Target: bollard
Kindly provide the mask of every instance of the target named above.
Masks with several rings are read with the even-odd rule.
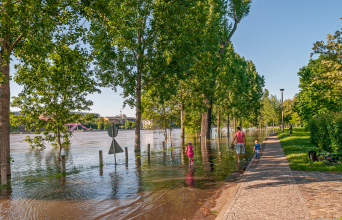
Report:
[[[127,165],[128,163],[128,147],[125,147],[125,161]]]
[[[65,155],[62,155],[61,158],[61,171],[63,176],[64,176],[66,171],[65,160]]]
[[[99,164],[100,168],[100,173],[104,172],[103,171],[103,154],[101,149],[99,152],[99,162],[100,166]]]
[[[99,152],[99,160],[100,168],[103,167],[103,154],[101,149]]]
[[[148,165],[150,165],[150,144],[148,144],[147,155],[148,153]]]
[[[1,164],[1,185],[7,185],[7,164],[5,163],[3,164]]]

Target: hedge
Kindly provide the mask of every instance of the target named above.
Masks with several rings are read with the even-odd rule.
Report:
[[[308,124],[308,128],[310,132],[311,136],[310,140],[312,144],[313,144],[328,152],[342,154],[342,112],[338,113],[322,114],[317,116],[311,119]]]

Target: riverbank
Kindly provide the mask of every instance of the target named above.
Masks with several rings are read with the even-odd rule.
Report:
[[[242,177],[244,172],[252,160],[252,156],[246,163],[239,167],[228,177],[220,188],[220,189],[216,191],[205,200],[202,204],[201,208],[197,211],[192,219],[195,220],[215,220],[217,217],[219,213],[224,207],[229,199],[229,198],[233,198],[238,188],[237,187],[238,183]]]
[[[338,172],[342,172],[342,164],[330,165],[325,164],[321,162],[310,162],[308,159],[308,152],[312,150],[316,151],[318,154],[318,148],[310,143],[310,133],[303,128],[294,128],[292,136],[289,136],[289,131],[287,128],[283,134],[280,129],[277,133],[279,139],[287,159],[292,170],[305,171],[315,171]],[[328,153],[321,150],[321,153],[326,154]]]
[[[237,167],[236,171],[235,171],[229,176],[226,179],[222,186],[205,200],[202,204],[201,208],[197,211],[192,219],[195,220],[201,219],[202,220],[214,220],[220,218],[219,213],[223,210],[227,209],[229,204],[233,199],[239,188],[238,182],[239,183],[243,177],[245,171],[249,169],[253,165],[257,167],[258,161],[253,159],[254,155],[253,153],[246,162]],[[263,143],[261,148],[266,149],[266,143]],[[264,141],[265,141],[269,138],[266,137]],[[262,157],[262,152],[261,155]]]

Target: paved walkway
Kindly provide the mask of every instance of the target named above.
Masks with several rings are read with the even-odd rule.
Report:
[[[221,211],[225,214],[219,219],[273,219],[311,219],[303,197],[299,190],[287,160],[282,149],[277,136],[269,136],[265,142],[264,140],[263,148],[265,149],[260,158],[260,160],[254,159],[247,168],[242,179],[237,186],[238,189],[228,208]]]

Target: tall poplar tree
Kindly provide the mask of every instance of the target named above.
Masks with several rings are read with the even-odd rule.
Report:
[[[236,30],[238,25],[244,17],[246,17],[249,13],[252,1],[250,0],[231,0],[227,2],[222,0],[212,0],[208,2],[214,8],[216,12],[221,14],[215,18],[219,20],[219,31],[215,34],[220,38],[216,45],[219,45],[219,49],[216,53],[216,58],[218,62],[220,61],[224,62],[223,56],[229,44],[232,37]],[[210,138],[211,122],[211,115],[212,109],[213,99],[215,99],[211,93],[207,93],[203,93],[205,103],[207,107],[207,111],[202,114],[201,131],[201,135],[203,139],[205,135],[208,139]],[[215,80],[217,73],[216,72],[219,65],[217,62],[213,67],[212,79],[206,83],[210,90],[215,89]]]
[[[16,57],[19,61],[28,59],[33,54],[40,56],[46,47],[46,43],[53,39],[54,30],[57,25],[71,25],[78,20],[71,19],[75,14],[72,7],[77,7],[77,1],[70,0],[50,1],[28,0],[5,0],[0,3],[0,164],[8,163],[8,175],[11,173],[9,161],[10,153],[10,124],[9,120],[10,114],[10,90],[9,86],[10,74],[10,66],[11,56]]]
[[[177,1],[129,0],[125,1],[117,0],[104,1],[100,0],[98,1],[86,2],[84,13],[87,19],[91,20],[91,33],[89,37],[91,45],[94,49],[98,74],[102,86],[113,88],[115,91],[119,85],[123,88],[124,105],[128,105],[136,108],[135,147],[136,152],[140,153],[140,132],[141,110],[141,95],[142,91],[154,86],[155,81],[167,83],[168,75],[181,75],[185,71],[179,71],[182,66],[179,62],[171,62],[181,56],[180,51],[185,51],[191,43],[187,32],[182,32],[184,26],[186,21],[191,21],[192,10],[198,0]]]

